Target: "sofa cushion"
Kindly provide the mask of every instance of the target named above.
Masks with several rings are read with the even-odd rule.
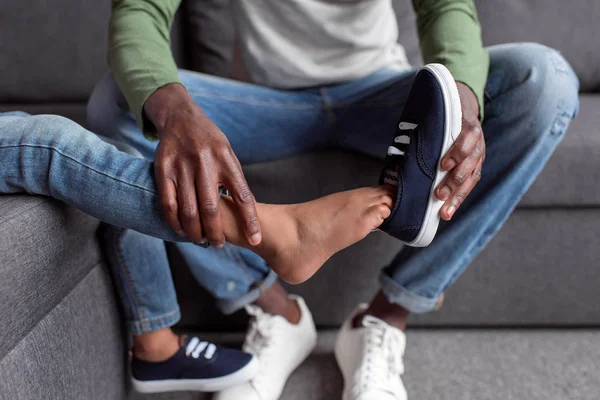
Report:
[[[74,288],[102,259],[96,240],[98,221],[57,201],[51,201],[47,198],[24,195],[0,195],[0,292],[2,300],[0,304],[0,359]]]
[[[98,266],[90,271],[70,292],[63,294],[64,298],[52,306],[30,330],[22,333],[17,344],[6,355],[0,356],[0,399],[7,400],[48,399],[57,400],[124,400],[126,396],[125,339],[122,334],[122,328],[115,296],[109,275],[103,266]],[[39,286],[37,291],[51,290],[52,287]],[[14,314],[24,316],[23,310],[14,310]]]
[[[0,83],[0,102],[9,103],[86,101],[94,85],[107,70],[107,43],[110,12],[110,1],[85,0],[72,0],[59,2],[44,0],[33,0],[29,1],[3,1],[0,17],[0,69],[2,76]],[[173,48],[177,60],[183,67],[187,66],[183,48],[184,24],[178,23],[180,15],[173,27]]]
[[[600,95],[580,95],[580,113],[572,122],[563,140],[538,178],[520,204],[524,207],[555,206],[587,206],[600,207],[600,191],[597,186],[600,181],[600,123],[598,111],[600,107]]]
[[[235,39],[235,30],[230,9],[230,0],[190,0],[183,4],[185,11],[189,35],[190,48],[194,50],[190,51],[190,68],[196,71],[217,76],[231,77],[233,51]]]
[[[36,103],[30,104],[26,103],[12,104],[0,104],[0,113],[14,111],[23,111],[33,115],[46,114],[51,114],[60,115],[70,119],[85,127],[87,126],[86,103],[84,102],[77,102],[73,103]]]
[[[4,77],[0,81],[0,102],[35,101],[59,101],[80,100],[87,97],[96,81],[100,78],[106,69],[106,61],[107,25],[109,16],[110,2],[89,0],[61,2],[59,7],[55,1],[36,0],[27,2],[19,1],[3,2],[0,26],[0,69]]]
[[[538,42],[559,50],[572,65],[580,80],[582,91],[593,92],[600,90],[600,54],[597,50],[597,44],[600,40],[600,28],[597,23],[597,17],[600,13],[600,2],[593,0],[582,0],[575,3],[561,0],[475,0],[481,24],[484,46],[510,42]],[[421,63],[411,0],[393,0],[399,23],[399,41],[405,46],[409,60],[417,67]]]
[[[600,26],[597,19],[600,14],[600,2],[596,0],[579,0],[575,2],[560,0],[477,0],[477,7],[482,27],[484,44],[488,45],[509,42],[518,42],[523,41],[538,42],[561,51],[573,67],[581,82],[581,90],[587,92],[600,90],[600,53],[597,46],[600,41]]]

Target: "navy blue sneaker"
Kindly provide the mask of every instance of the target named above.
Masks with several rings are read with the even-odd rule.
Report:
[[[397,186],[397,196],[391,213],[379,229],[413,247],[425,247],[431,243],[437,231],[440,219],[440,210],[443,203],[435,197],[434,190],[448,173],[440,169],[440,160],[450,148],[460,133],[462,118],[460,100],[456,84],[451,74],[442,64],[429,64],[420,69],[416,75],[400,120],[393,143],[389,148],[379,183]]]
[[[225,348],[201,340],[196,337],[190,338],[186,337],[180,350],[169,359],[162,362],[148,362],[132,357],[131,363],[132,381],[134,389],[142,393],[155,393],[175,391],[187,391],[214,392],[245,383],[255,377],[259,370],[259,364],[258,359],[247,353],[237,350]]]

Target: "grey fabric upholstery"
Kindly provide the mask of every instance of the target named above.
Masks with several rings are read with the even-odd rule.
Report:
[[[600,181],[600,170],[598,162],[600,158],[600,125],[598,120],[600,105],[600,94],[581,94],[580,99],[580,113],[572,122],[563,141],[558,147],[544,170],[540,175],[521,203],[521,207],[546,207],[550,206],[559,207],[571,206],[578,207],[600,207],[600,191],[597,186]]]
[[[58,103],[54,104],[50,103],[24,103],[0,104],[0,113],[12,111],[23,111],[33,115],[46,114],[57,114],[68,118],[78,123],[83,126],[87,126],[86,107],[86,102],[72,102],[70,103]]]
[[[110,14],[110,1],[85,0],[63,2],[59,7],[55,1],[41,0],[24,1],[3,1],[0,7],[0,69],[2,76],[0,83],[0,102],[15,104],[37,102],[53,103],[66,102],[86,102],[94,85],[107,70],[107,49],[108,25]],[[179,12],[172,29],[174,54],[181,67],[189,67],[187,58],[188,52],[184,49],[186,32]]]
[[[109,18],[110,2],[93,0],[71,1],[57,9],[57,2],[45,0],[31,1],[3,1],[0,26],[0,69],[2,76],[0,83],[0,101],[16,103],[25,102],[40,102],[81,101],[85,100],[97,80],[106,70],[107,23]]]
[[[119,314],[115,312],[117,306],[112,285],[104,266],[99,265],[88,272],[72,290],[64,294],[63,298],[29,330],[22,332],[19,342],[7,354],[0,356],[0,400],[36,400],[40,399],[57,400],[116,400],[125,398],[128,386],[125,382],[126,372],[125,368],[126,354],[121,329]],[[48,286],[40,286],[35,291],[50,291]],[[21,312],[14,310],[13,315],[18,316]],[[26,303],[28,299],[24,296],[21,300]],[[78,247],[69,247],[71,252]],[[2,289],[3,298],[6,292]]]
[[[573,67],[581,82],[581,90],[585,92],[597,92],[600,88],[600,55],[597,44],[600,40],[600,28],[596,20],[600,14],[600,2],[593,0],[564,1],[560,0],[504,0],[500,1],[478,0],[476,2],[482,26],[484,44],[489,45],[510,42],[521,41],[538,42],[561,51]]]
[[[191,0],[184,3],[189,30],[190,47],[194,49],[190,54],[191,58],[190,63],[191,68],[196,71],[222,77],[231,77],[233,53],[235,39],[235,31],[229,7],[231,0],[215,0],[205,1]]]
[[[95,237],[98,221],[59,202],[50,202],[45,197],[19,196],[0,196],[0,269],[0,290],[2,301],[0,305],[0,359],[17,344],[36,324],[62,301],[64,297],[76,287],[84,277],[100,263],[101,257]]]

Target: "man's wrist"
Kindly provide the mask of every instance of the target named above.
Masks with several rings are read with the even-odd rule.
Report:
[[[144,105],[144,111],[145,115],[154,126],[159,134],[163,129],[168,121],[175,113],[188,112],[192,112],[196,105],[189,95],[184,86],[178,83],[171,83],[157,89],[146,101]]]
[[[472,89],[467,85],[461,82],[456,82],[459,93],[463,115],[464,119],[479,119],[480,112],[478,99]]]

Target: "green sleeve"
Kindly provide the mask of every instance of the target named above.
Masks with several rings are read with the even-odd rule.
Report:
[[[413,5],[416,13],[418,31],[422,55],[425,63],[437,62],[446,66],[453,75],[456,81],[466,84],[475,94],[479,103],[480,119],[483,119],[484,90],[487,79],[489,64],[489,55],[483,48],[481,36],[481,28],[477,15],[474,0],[413,0]]]
[[[155,137],[155,129],[149,121],[144,121],[143,107],[145,102],[155,90],[169,83],[180,83],[177,67],[172,55],[170,45],[170,29],[177,9],[181,0],[112,0],[112,14],[109,31],[109,65],[133,112],[139,125],[147,136]]]

